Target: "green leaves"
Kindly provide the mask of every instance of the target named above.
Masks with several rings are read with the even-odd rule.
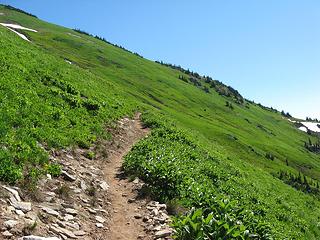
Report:
[[[268,232],[268,228],[261,224],[261,229],[257,227],[261,222],[260,218],[247,211],[239,207],[237,201],[232,201],[223,194],[217,194],[217,184],[222,180],[226,180],[231,177],[215,165],[218,160],[205,151],[193,141],[188,134],[177,129],[174,125],[161,120],[159,124],[153,115],[144,116],[145,121],[152,126],[157,126],[149,137],[139,142],[125,158],[124,168],[130,174],[137,176],[145,181],[151,188],[153,195],[161,201],[170,201],[176,199],[186,207],[192,207],[192,209],[188,214],[178,217],[176,217],[173,224],[177,232],[176,238],[182,240],[199,239],[249,239],[251,232],[263,239]]]
[[[130,115],[134,110],[134,102],[125,99],[121,94],[115,95],[110,83],[101,83],[100,78],[85,70],[71,66],[59,58],[50,55],[33,44],[27,47],[16,38],[12,38],[6,31],[1,31],[0,44],[1,48],[0,57],[0,181],[14,183],[21,179],[28,177],[33,181],[47,171],[53,175],[59,175],[59,167],[49,164],[48,155],[41,145],[51,148],[60,148],[77,144],[88,149],[98,137],[102,137],[105,132],[105,124],[119,118],[124,115]],[[121,106],[115,111],[113,106]]]
[[[196,239],[206,239],[210,240],[217,239],[248,239],[250,238],[245,226],[240,223],[242,222],[236,222],[231,218],[235,215],[231,210],[226,212],[222,210],[213,209],[213,211],[209,210],[197,209],[192,209],[188,214],[179,218],[175,218],[173,225],[177,231],[176,238],[181,240]],[[221,212],[221,215],[218,215],[213,212]],[[206,212],[210,212],[209,214]]]

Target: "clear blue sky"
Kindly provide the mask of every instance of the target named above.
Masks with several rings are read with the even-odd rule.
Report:
[[[176,0],[93,0],[89,1],[79,0],[57,0],[53,1],[33,0],[24,1],[20,0],[0,1],[30,12],[47,21],[72,28],[79,28],[104,37],[111,42],[119,44],[152,60],[160,60],[181,65],[196,71],[202,74],[209,75],[230,85],[238,90],[247,98],[263,104],[285,110],[298,117],[312,116],[320,118],[320,1],[316,0]]]

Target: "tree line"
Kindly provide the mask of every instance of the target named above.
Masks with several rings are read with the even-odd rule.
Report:
[[[139,57],[143,58],[144,57],[139,54],[135,52],[133,52],[127,49],[120,45],[114,44],[110,42],[103,37],[99,37],[101,36],[91,34],[83,30],[75,28],[74,30],[73,28],[74,31],[79,33],[82,34],[93,37],[97,39],[113,46],[121,49],[125,51],[133,54]]]
[[[306,193],[315,194],[319,196],[320,198],[320,195],[319,182],[315,180],[311,179],[308,180],[307,177],[299,172],[299,174],[297,175],[290,172],[288,172],[280,170],[278,173],[278,178],[287,184],[293,187],[298,190],[302,191]]]
[[[304,144],[305,148],[312,152],[316,153],[320,153],[320,138],[318,138],[318,142],[314,143],[313,143],[311,139],[309,138],[307,142],[304,142]]]
[[[35,18],[39,18],[38,17],[32,14],[18,8],[16,8],[12,6],[8,5],[4,5],[0,4],[1,5],[5,7],[7,9],[22,13]]]
[[[224,84],[220,81],[218,80],[214,80],[212,77],[203,75],[203,76],[196,72],[185,69],[179,65],[169,64],[171,63],[166,63],[162,61],[154,61],[157,63],[164,66],[169,67],[172,69],[177,70],[189,76],[187,80],[183,75],[179,75],[179,79],[189,83],[191,83],[195,86],[200,88],[207,93],[211,92],[210,91],[209,89],[204,83],[208,84],[210,88],[215,89],[218,94],[229,98],[233,98],[234,101],[239,104],[244,104],[245,100],[241,94],[236,90],[230,86],[228,86]]]

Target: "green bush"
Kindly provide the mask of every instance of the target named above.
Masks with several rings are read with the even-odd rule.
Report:
[[[47,167],[47,173],[54,177],[57,177],[61,175],[61,169],[60,165],[56,164],[49,164]]]

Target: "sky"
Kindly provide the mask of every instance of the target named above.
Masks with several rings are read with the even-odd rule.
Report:
[[[0,0],[0,3],[12,5],[32,13],[44,20],[70,28],[79,28],[96,35],[104,37],[110,42],[121,45],[132,51],[152,60],[158,60],[179,65],[204,75],[208,75],[225,83],[235,88],[246,98],[270,107],[286,111],[297,117],[303,118],[307,116],[320,118],[320,1],[316,0],[173,0],[92,0],[88,1],[82,0],[30,0],[26,1],[18,0]]]

